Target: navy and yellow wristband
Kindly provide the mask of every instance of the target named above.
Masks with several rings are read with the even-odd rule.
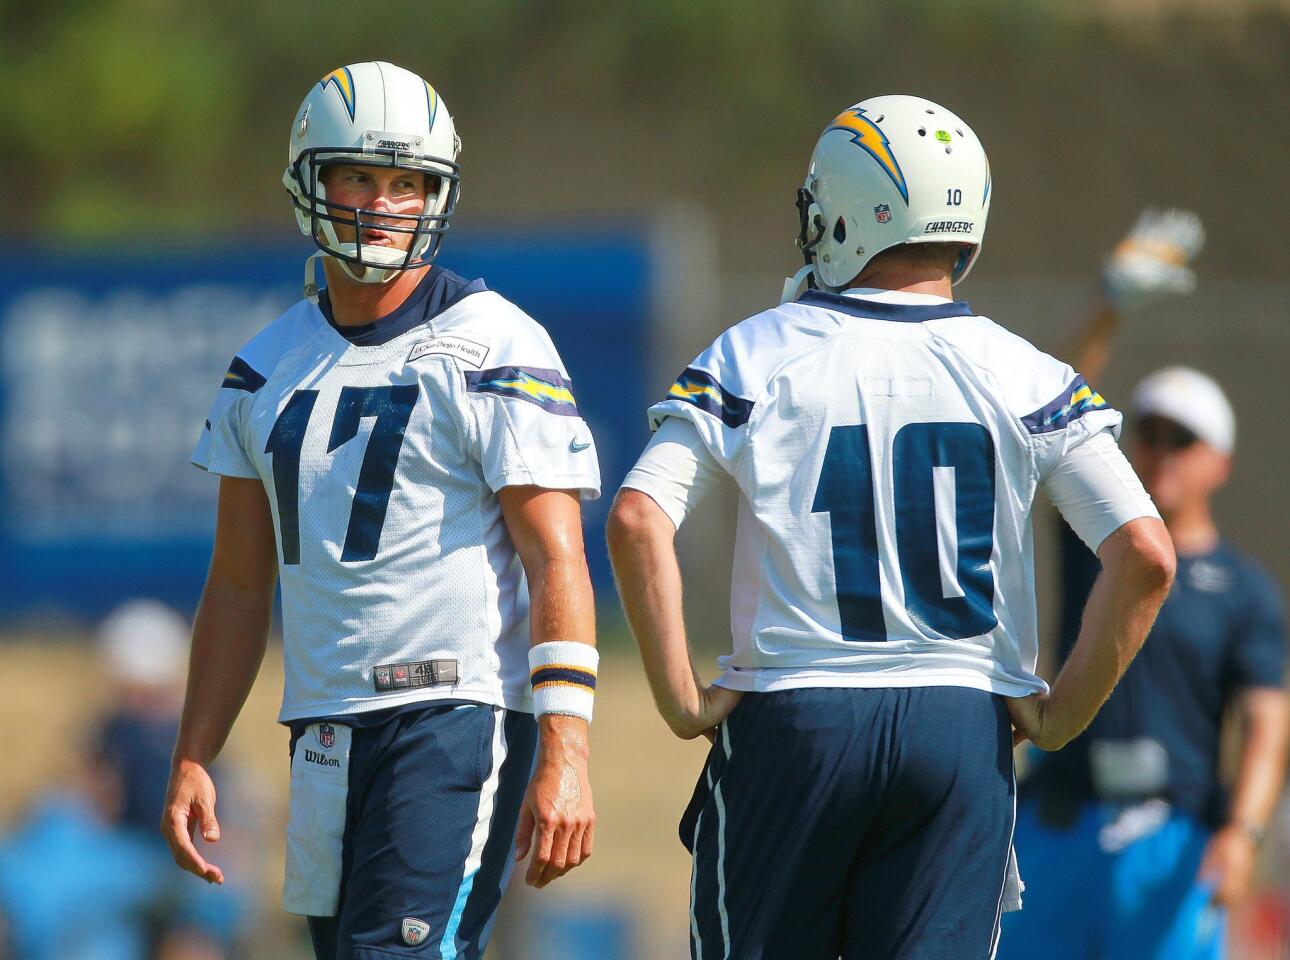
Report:
[[[536,716],[550,713],[583,717],[588,723],[592,719],[599,655],[592,645],[571,641],[550,641],[531,647],[528,656]]]

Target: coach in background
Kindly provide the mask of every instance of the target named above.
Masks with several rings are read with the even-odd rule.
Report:
[[[1137,386],[1131,406],[1131,459],[1167,526],[1177,553],[1177,578],[1143,649],[1087,731],[1059,753],[1043,755],[1022,790],[1015,845],[1027,882],[1024,911],[1006,920],[1000,957],[1117,960],[1210,960],[1224,956],[1225,911],[1246,897],[1265,824],[1276,804],[1284,773],[1287,719],[1283,616],[1280,592],[1265,571],[1222,539],[1211,513],[1211,500],[1228,478],[1235,438],[1234,414],[1219,384],[1198,371],[1175,366],[1155,373]],[[1201,245],[1201,225],[1191,214],[1147,212],[1109,260],[1105,275],[1106,301],[1086,330],[1076,355],[1077,368],[1094,383],[1100,379],[1121,314],[1154,293],[1189,291],[1192,280],[1185,264]],[[1062,523],[1062,657],[1078,632],[1080,610],[1097,574],[1098,561]],[[1230,793],[1219,780],[1222,718],[1234,707],[1241,722],[1239,765]]]

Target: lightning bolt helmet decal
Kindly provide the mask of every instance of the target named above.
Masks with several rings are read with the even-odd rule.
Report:
[[[331,72],[318,83],[325,90],[329,83],[334,83],[348,112],[351,122],[355,119],[355,88],[352,75],[348,67],[341,67]]]
[[[887,137],[877,125],[867,117],[865,108],[853,107],[843,112],[826,128],[825,133],[835,130],[850,132],[852,141],[871,155],[880,165],[892,181],[907,206],[909,205],[909,194],[904,175],[892,151]]]

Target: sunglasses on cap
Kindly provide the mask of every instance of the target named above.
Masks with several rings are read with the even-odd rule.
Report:
[[[1155,416],[1147,416],[1136,423],[1135,433],[1137,441],[1146,447],[1171,451],[1178,451],[1188,448],[1200,439],[1195,433],[1184,426],[1166,418]]]

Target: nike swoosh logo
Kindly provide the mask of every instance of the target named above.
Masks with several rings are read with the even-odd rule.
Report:
[[[570,452],[576,453],[581,452],[591,447],[591,442],[589,441],[585,443],[580,443],[575,439],[570,442],[569,447]]]

